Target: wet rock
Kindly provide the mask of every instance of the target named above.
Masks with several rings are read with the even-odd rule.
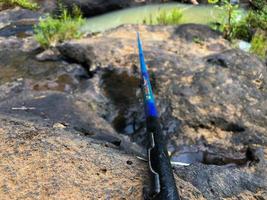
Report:
[[[112,0],[108,0],[104,1],[100,0],[62,0],[62,4],[70,8],[75,4],[80,7],[85,16],[91,16],[101,14],[120,9],[144,4],[149,3],[157,3],[164,2],[160,0]],[[165,2],[167,2],[167,1],[163,1]]]
[[[41,14],[37,12],[19,8],[16,8],[12,9],[8,9],[0,12],[0,30],[4,27],[13,23],[23,22],[27,23],[26,22],[30,23],[31,22],[32,24],[38,21],[38,19],[41,15]]]
[[[112,0],[104,1],[91,1],[85,0],[81,1],[71,0],[65,0],[61,2],[63,3],[63,4],[71,8],[74,4],[78,5],[81,9],[85,16],[91,16],[99,14],[108,12],[109,11],[120,9],[127,7],[128,7],[131,2],[135,2],[133,1],[125,1],[121,0],[117,1]]]
[[[266,174],[266,168],[256,168],[256,172],[254,168],[249,169],[230,167],[232,166],[209,166],[201,164],[196,164],[186,167],[179,167],[175,168],[176,173],[182,178],[190,182],[197,188],[198,188],[207,199],[215,199],[213,200],[228,198],[240,195],[240,193],[244,193],[248,192],[248,194],[243,194],[243,199],[257,199],[259,198],[264,199],[267,195],[263,193],[266,189],[267,184],[266,180],[262,179],[262,174]],[[259,193],[258,192],[262,195],[255,195],[255,197],[251,197],[251,194]]]
[[[0,37],[5,37],[16,36],[20,38],[24,38],[26,37],[33,36],[33,22],[17,22],[15,23],[11,23],[10,25],[6,26],[0,30]]]
[[[51,61],[51,57],[41,62],[36,60],[36,56],[40,51],[36,50],[28,52],[29,49],[24,49],[13,51],[13,45],[7,39],[5,44],[3,44],[4,48],[0,53],[1,57],[0,74],[0,105],[0,113],[37,122],[44,121],[51,127],[58,122],[68,124],[68,128],[73,129],[83,135],[112,143],[123,149],[127,147],[126,151],[131,152],[135,152],[140,155],[145,155],[136,144],[132,144],[126,139],[120,137],[111,126],[111,124],[103,119],[108,111],[103,105],[110,103],[108,101],[100,91],[100,81],[98,77],[90,79],[87,71],[79,65],[67,63],[61,60]],[[21,46],[25,39],[20,40],[14,40],[15,45]]]
[[[172,163],[177,164],[188,166],[187,165],[198,163],[202,163],[206,165],[216,165],[221,166],[225,165],[232,166],[239,166],[243,167],[247,165],[252,166],[259,163],[259,162],[264,160],[264,154],[261,148],[249,147],[245,149],[242,149],[238,152],[228,151],[225,149],[215,147],[211,145],[204,146],[202,145],[187,145],[183,146],[181,145],[174,151],[170,153]]]
[[[54,76],[65,74],[67,70],[68,67],[64,68],[64,62],[60,61],[52,61],[40,62],[35,59],[35,55],[39,53],[38,48],[31,52],[31,48],[35,48],[34,44],[33,42],[33,46],[30,46],[31,42],[26,42],[23,40],[14,40],[10,38],[1,43],[0,41],[0,46],[3,45],[4,47],[0,51],[1,62],[0,67],[0,83],[3,83],[15,81],[18,79],[27,79],[27,78],[31,79],[38,80],[43,84],[45,83],[41,81],[45,79],[50,75],[55,77],[50,77],[50,81],[58,78]],[[80,68],[75,65],[68,65],[70,71],[74,71]],[[57,80],[58,84],[63,85],[61,80]],[[17,46],[21,49],[13,48]],[[26,83],[30,83],[30,81]]]
[[[174,0],[105,0],[107,1],[99,0],[62,0],[61,3],[71,9],[74,4],[75,4],[79,6],[86,17],[88,17],[105,13],[121,9],[135,6],[139,6],[147,4],[163,3],[176,2],[184,3],[195,4],[195,5],[200,3],[203,4],[208,4],[208,0],[178,0],[180,1]],[[51,7],[52,4],[50,2],[50,8],[56,9],[56,5]],[[244,1],[248,1],[249,0],[244,0]],[[243,0],[241,0],[242,4]],[[56,4],[55,2],[54,5]]]

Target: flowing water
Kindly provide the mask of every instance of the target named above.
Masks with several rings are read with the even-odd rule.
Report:
[[[181,23],[193,23],[208,24],[217,20],[220,15],[221,11],[215,7],[203,5],[199,6],[177,3],[168,3],[166,4],[161,4],[149,5],[138,7],[131,8],[113,12],[94,17],[88,19],[82,30],[86,32],[98,32],[113,28],[123,24],[142,24],[144,20],[149,20],[151,17],[154,21],[157,17],[157,13],[161,10],[167,10],[165,11],[171,10],[175,8],[179,8],[182,12],[183,16],[182,15]]]

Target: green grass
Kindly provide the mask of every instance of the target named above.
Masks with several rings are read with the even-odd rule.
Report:
[[[222,11],[222,13],[217,22],[220,25],[215,27],[222,32],[223,32],[224,38],[225,38],[231,41],[234,37],[234,29],[236,24],[240,21],[241,15],[241,10],[239,9],[239,5],[233,5],[230,0],[208,0],[209,3],[214,4],[218,4],[214,6],[216,7]]]
[[[28,0],[0,0],[0,4],[2,4],[8,7],[17,6],[18,6],[25,9],[35,10],[38,9],[38,4],[30,1]]]
[[[144,24],[151,25],[174,25],[179,24],[181,23],[182,15],[182,11],[180,9],[176,8],[171,10],[164,9],[159,11],[158,15],[154,18],[153,18],[151,14],[148,19],[144,19],[143,22]]]
[[[40,20],[39,24],[34,27],[35,38],[40,44],[43,48],[47,48],[55,46],[59,43],[66,41],[64,40],[77,39],[83,36],[82,35],[82,34],[79,30],[81,26],[85,23],[85,21],[82,16],[80,10],[76,7],[74,7],[74,8],[71,15],[66,9],[63,9],[60,15],[56,17],[49,15],[45,18]]]
[[[156,20],[157,20],[157,23],[163,25],[172,25],[179,24],[181,22],[182,14],[181,10],[179,9],[174,9],[170,11],[164,10],[160,11],[160,12]]]
[[[253,37],[251,43],[251,47],[250,51],[255,54],[262,58],[263,59],[265,59],[267,56],[267,33],[261,31],[257,31],[255,35]]]

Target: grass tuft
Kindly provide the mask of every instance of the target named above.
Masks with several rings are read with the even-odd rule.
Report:
[[[251,47],[250,51],[255,54],[259,56],[260,58],[265,59],[267,55],[267,34],[265,32],[261,31],[257,31],[255,35],[253,37],[251,43]]]
[[[64,42],[62,41],[73,39],[77,39],[82,37],[82,33],[80,32],[80,28],[85,22],[85,21],[80,11],[77,7],[74,7],[72,12],[71,13],[66,10],[67,9],[62,9],[60,16],[54,17],[50,15],[49,15],[45,18],[40,20],[39,24],[34,27],[35,38],[40,44],[43,48],[47,48],[55,46],[59,43]]]
[[[182,15],[182,11],[180,9],[177,8],[170,10],[165,9],[161,10],[160,10],[158,15],[153,19],[153,17],[151,14],[148,19],[144,19],[143,22],[143,24],[152,25],[176,25],[181,23]]]

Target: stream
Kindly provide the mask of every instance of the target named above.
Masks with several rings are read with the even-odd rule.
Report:
[[[212,6],[202,5],[197,6],[193,5],[184,4],[178,3],[164,3],[166,4],[161,4],[147,5],[139,7],[130,8],[112,12],[98,16],[94,17],[88,19],[86,23],[82,29],[82,31],[87,32],[100,32],[112,28],[116,27],[123,24],[142,24],[144,20],[148,20],[151,16],[154,21],[157,17],[157,13],[162,10],[166,10],[167,11],[171,10],[175,8],[179,8],[182,12],[183,16],[182,15],[181,23],[189,23],[208,24],[215,21],[215,19],[219,17],[221,12],[220,10]]]

